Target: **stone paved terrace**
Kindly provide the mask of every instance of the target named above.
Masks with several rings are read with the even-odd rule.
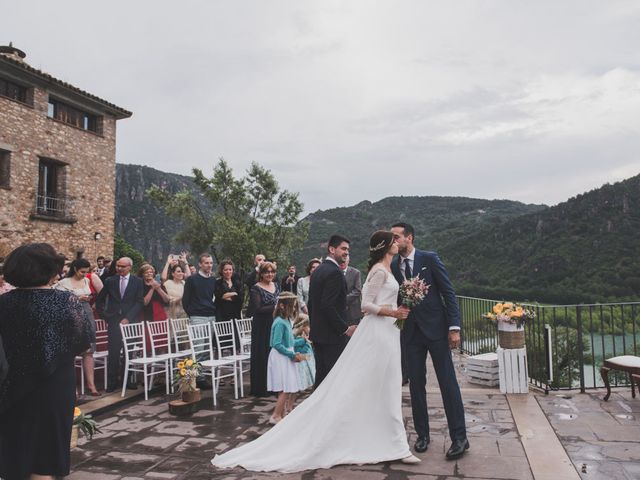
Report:
[[[341,479],[367,480],[436,479],[470,478],[475,479],[523,479],[572,478],[621,480],[640,478],[640,399],[631,399],[630,389],[616,389],[609,402],[602,402],[603,392],[597,391],[588,394],[553,392],[547,396],[533,391],[529,396],[503,395],[496,389],[480,387],[466,383],[464,372],[464,357],[456,358],[466,411],[468,432],[471,448],[464,457],[456,461],[446,461],[444,454],[449,445],[443,408],[436,380],[430,372],[428,398],[431,426],[431,443],[428,451],[420,455],[422,463],[413,467],[395,462],[359,466],[351,465],[294,474],[256,473],[241,469],[217,470],[208,463],[214,454],[257,437],[269,428],[267,421],[273,407],[273,400],[248,397],[234,401],[231,386],[221,387],[218,407],[214,410],[209,393],[202,399],[200,411],[188,418],[169,415],[165,396],[157,392],[147,401],[138,396],[97,417],[103,432],[90,441],[81,438],[79,447],[72,452],[72,474],[67,478],[84,480],[185,479],[255,479],[272,478],[318,480]],[[409,393],[406,386],[403,390],[405,416],[410,445],[415,439],[410,410]]]

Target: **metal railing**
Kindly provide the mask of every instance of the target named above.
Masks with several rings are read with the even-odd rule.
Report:
[[[71,201],[65,197],[54,197],[52,196],[36,195],[36,204],[35,213],[39,215],[43,215],[57,217],[66,217],[70,215]]]
[[[640,302],[567,305],[546,305],[522,303],[536,312],[536,318],[525,326],[525,333],[530,383],[545,389],[579,389],[583,392],[587,389],[604,387],[600,374],[600,368],[604,359],[622,355],[637,355],[640,350]],[[495,351],[498,345],[497,327],[481,316],[488,311],[499,301],[459,296],[462,327],[462,351],[471,355]],[[552,377],[550,379],[546,363],[546,352],[544,338],[545,325],[549,325],[551,331]],[[627,385],[629,381],[628,375],[611,371],[610,378],[612,386]]]

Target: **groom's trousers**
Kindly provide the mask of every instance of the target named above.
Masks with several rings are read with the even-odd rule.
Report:
[[[466,437],[464,410],[460,391],[455,372],[447,337],[436,340],[429,340],[417,326],[411,338],[407,338],[405,343],[414,425],[418,436],[427,436],[429,432],[426,389],[426,360],[428,352],[431,357],[440,388],[451,440],[462,439]]]
[[[346,345],[346,340],[344,343],[330,344],[314,343],[313,347],[316,366],[316,371],[314,388],[317,388],[333,367],[342,353]]]

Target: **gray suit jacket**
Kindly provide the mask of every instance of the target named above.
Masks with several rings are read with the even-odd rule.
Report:
[[[344,273],[347,287],[347,323],[350,325],[358,324],[363,315],[361,311],[361,292],[362,288],[361,281],[361,272],[354,267],[348,266]]]

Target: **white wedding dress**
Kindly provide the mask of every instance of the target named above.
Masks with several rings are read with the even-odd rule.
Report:
[[[366,313],[336,364],[319,387],[287,416],[270,430],[256,440],[214,457],[212,464],[223,469],[240,465],[250,471],[270,471],[291,472],[330,467],[340,464],[361,464],[397,460],[411,455],[402,416],[401,365],[399,331],[394,324],[395,318],[376,315],[382,306],[396,307],[398,284],[391,273],[386,271],[380,263],[371,269],[363,288],[362,310]]]

